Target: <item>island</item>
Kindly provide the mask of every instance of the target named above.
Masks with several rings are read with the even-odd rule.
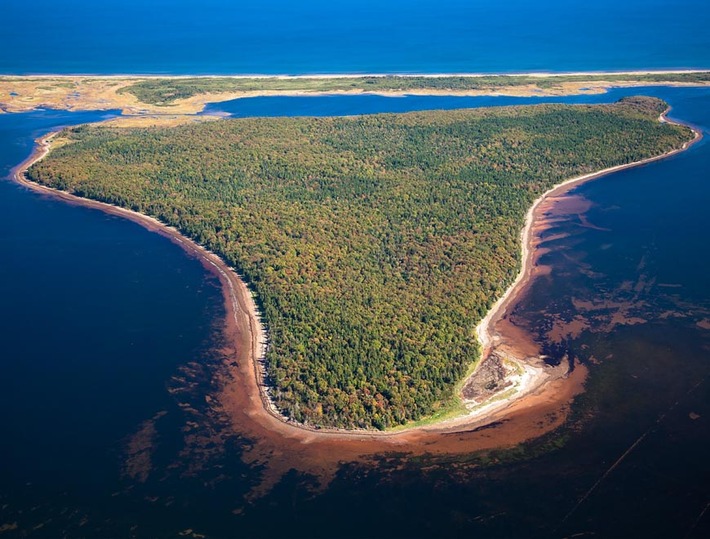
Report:
[[[170,126],[93,125],[70,128],[53,137],[51,154],[37,154],[26,176],[34,183],[67,195],[106,204],[168,234],[193,240],[186,245],[212,264],[223,278],[228,316],[237,326],[239,361],[229,360],[231,368],[253,373],[243,390],[256,397],[264,410],[298,428],[334,432],[415,427],[423,422],[474,421],[484,412],[549,380],[570,374],[560,358],[531,357],[509,345],[500,348],[490,327],[531,274],[530,240],[533,211],[547,193],[600,174],[679,152],[699,136],[690,129],[664,120],[665,102],[636,96],[611,105],[548,105],[332,118],[227,119]],[[149,80],[120,88],[124,92],[152,92]],[[500,376],[476,378],[490,364]],[[172,98],[162,93],[157,108]],[[154,99],[141,93],[142,103]]]

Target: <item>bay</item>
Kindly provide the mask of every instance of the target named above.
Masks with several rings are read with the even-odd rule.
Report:
[[[166,239],[120,219],[37,195],[8,181],[0,182],[0,281],[3,352],[0,368],[3,439],[0,472],[0,524],[13,536],[171,536],[191,530],[214,537],[251,536],[451,536],[455,535],[561,537],[579,533],[652,537],[706,537],[710,524],[703,513],[709,494],[704,448],[708,445],[710,338],[702,320],[710,316],[710,287],[706,278],[710,191],[706,180],[710,157],[706,139],[684,153],[661,162],[615,174],[579,187],[572,193],[591,204],[583,215],[569,214],[548,231],[552,250],[543,261],[554,269],[532,287],[516,309],[516,319],[550,346],[545,327],[579,313],[569,298],[589,303],[611,302],[638,322],[607,327],[608,318],[554,345],[590,365],[588,388],[575,404],[570,422],[562,430],[513,450],[441,461],[391,455],[368,464],[345,464],[325,490],[314,488],[319,479],[292,469],[264,494],[253,496],[267,463],[243,463],[241,453],[253,443],[232,432],[204,399],[211,392],[220,361],[221,295],[216,280],[196,261]],[[315,98],[259,98],[212,106],[239,116],[349,114],[511,103],[509,99],[327,96]],[[53,126],[100,120],[108,113],[39,112],[0,116],[0,171],[4,175],[30,152],[32,139]],[[611,101],[630,93],[655,94],[673,104],[672,116],[709,129],[710,91],[696,88],[617,89],[606,95],[565,98],[565,102]]]

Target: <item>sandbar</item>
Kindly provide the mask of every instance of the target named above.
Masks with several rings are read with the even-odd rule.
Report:
[[[43,108],[70,110],[96,110],[119,109],[126,115],[193,115],[202,112],[206,104],[248,97],[318,95],[378,95],[392,97],[410,95],[433,96],[453,95],[458,96],[513,96],[517,97],[552,96],[602,93],[613,87],[648,86],[658,85],[673,86],[706,86],[708,82],[637,81],[633,77],[706,73],[707,70],[633,71],[533,73],[501,73],[377,74],[251,75],[70,75],[0,75],[0,112],[20,112]],[[132,94],[121,90],[137,82],[150,80],[223,79],[245,80],[250,79],[295,81],[347,79],[352,80],[389,77],[434,79],[448,77],[467,78],[502,77],[527,77],[534,80],[528,84],[504,85],[487,88],[458,90],[426,88],[404,90],[368,89],[364,83],[360,88],[331,90],[306,87],[276,90],[243,90],[206,92],[165,104],[144,103]],[[554,85],[540,86],[537,81],[561,79],[565,77],[589,77],[590,80],[556,81]],[[605,76],[613,77],[628,76],[629,80],[604,80]]]

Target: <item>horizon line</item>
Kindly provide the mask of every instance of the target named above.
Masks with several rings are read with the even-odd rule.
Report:
[[[391,77],[414,78],[446,78],[451,77],[474,78],[497,77],[531,77],[540,78],[574,76],[633,75],[663,75],[705,73],[710,72],[710,68],[672,69],[607,70],[593,71],[548,71],[490,72],[415,73],[411,72],[372,73],[322,73],[300,74],[169,74],[145,73],[115,73],[109,74],[87,73],[0,73],[0,78],[16,77],[21,78],[68,78],[72,77],[97,78],[165,78],[177,79],[186,78],[227,78],[242,79],[253,78],[268,79],[272,78],[289,79],[296,79],[317,78],[324,79],[347,78],[384,78]]]

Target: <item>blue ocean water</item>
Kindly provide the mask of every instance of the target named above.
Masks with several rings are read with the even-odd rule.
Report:
[[[710,4],[705,0],[595,0],[590,2],[507,0],[354,0],[262,1],[204,0],[198,3],[181,0],[106,0],[98,3],[87,0],[34,0],[2,0],[3,30],[0,34],[0,74],[59,73],[252,74],[498,72],[710,68]]]

